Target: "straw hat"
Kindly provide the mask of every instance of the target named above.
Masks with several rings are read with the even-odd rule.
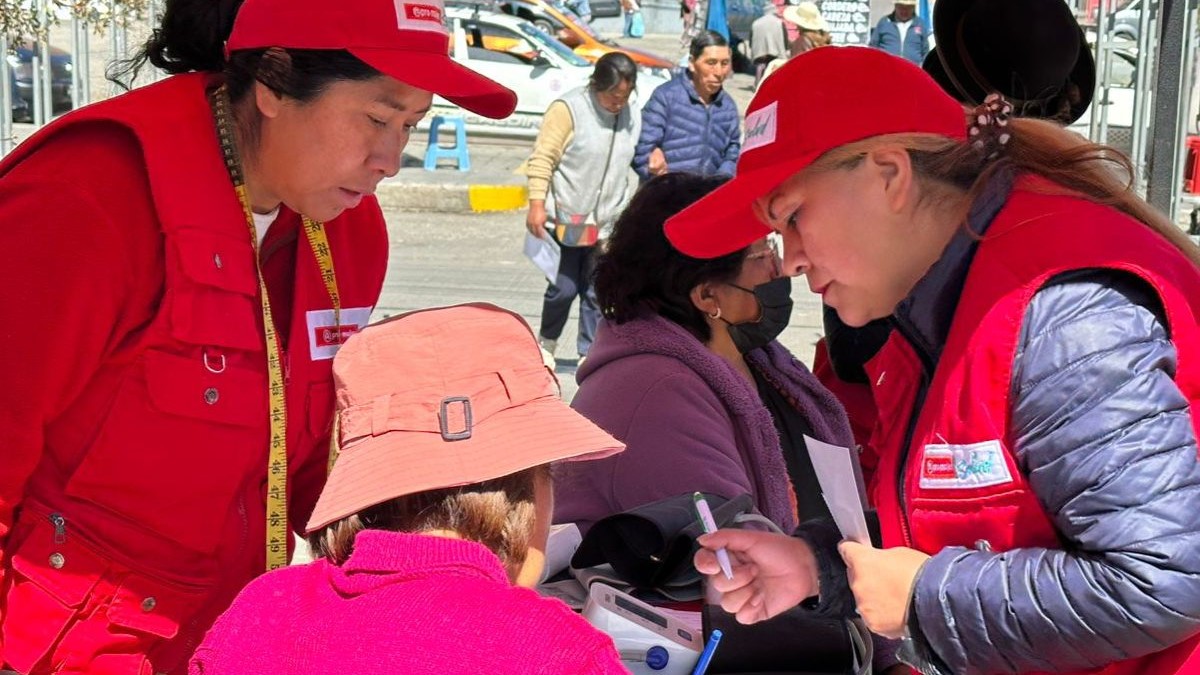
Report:
[[[783,11],[782,18],[804,30],[823,32],[828,31],[828,26],[817,5],[809,0],[805,0],[795,5],[787,5]]]

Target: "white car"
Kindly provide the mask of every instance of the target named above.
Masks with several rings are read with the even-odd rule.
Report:
[[[542,117],[550,103],[572,89],[586,85],[593,69],[593,65],[528,21],[504,14],[470,8],[447,7],[445,11],[447,25],[451,32],[452,57],[458,62],[512,89],[517,95],[516,112],[506,120],[490,120],[461,109],[439,97],[435,97],[432,114],[453,114],[466,116],[468,130],[507,135],[531,137],[537,135]],[[631,102],[647,100],[651,91],[667,80],[642,70],[638,75],[638,88]]]

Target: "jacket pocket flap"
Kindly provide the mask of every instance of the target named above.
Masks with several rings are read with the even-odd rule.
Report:
[[[219,373],[214,373],[205,367],[201,358],[187,358],[154,351],[146,351],[143,355],[148,392],[153,406],[164,412],[221,424],[251,427],[263,424],[267,417],[266,393],[266,374],[228,365]]]
[[[170,318],[171,336],[183,342],[194,345],[217,346],[246,351],[264,352],[266,341],[260,328],[262,306],[254,298],[214,289],[193,289],[192,293],[177,293],[171,300]]]
[[[177,588],[131,573],[124,578],[107,611],[107,617],[113,624],[169,639],[175,637],[179,630],[181,621],[191,617],[200,607],[208,596],[205,592],[199,589],[192,591]]]
[[[198,283],[249,296],[256,296],[259,289],[253,251],[246,232],[245,238],[240,239],[200,229],[183,229],[176,232],[177,242],[176,250],[182,270],[187,277]]]
[[[106,560],[69,534],[59,537],[62,543],[56,543],[54,529],[47,516],[35,511],[28,511],[22,519],[33,519],[28,533],[12,553],[11,566],[19,574],[66,606],[73,607],[81,606],[108,567]]]
[[[1058,536],[1038,502],[1027,493],[1011,489],[1003,493],[970,498],[948,499],[914,498],[910,515],[911,530],[916,548],[928,552],[934,552],[948,546],[957,546],[1001,552],[1027,546],[1059,548]]]

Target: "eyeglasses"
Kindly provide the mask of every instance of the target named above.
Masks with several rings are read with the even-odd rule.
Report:
[[[773,276],[779,276],[782,272],[782,260],[777,241],[775,237],[768,236],[763,246],[753,248],[747,253],[745,261],[763,261],[769,266]]]

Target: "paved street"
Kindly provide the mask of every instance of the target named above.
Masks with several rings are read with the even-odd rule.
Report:
[[[490,302],[518,312],[537,330],[545,282],[541,274],[521,253],[524,228],[524,211],[483,214],[453,214],[386,211],[391,247],[388,273],[374,320],[419,308],[475,301]],[[820,334],[820,305],[816,295],[809,293],[803,279],[796,279],[793,295],[796,305],[791,324],[780,340],[803,361],[811,364],[813,346]],[[574,378],[577,303],[559,344],[558,374],[565,399],[570,400],[577,388]],[[309,560],[307,546],[298,543],[293,564],[301,564]]]
[[[542,295],[545,288],[544,278],[521,253],[524,230],[524,211],[486,214],[437,214],[390,211],[386,214],[391,238],[391,260],[376,318],[424,307],[473,301],[491,302],[519,312],[537,329]],[[808,292],[803,279],[797,279],[793,295],[796,301],[792,324],[780,339],[804,362],[811,363],[813,346],[820,332],[820,305],[816,296]],[[559,342],[560,373],[565,397],[570,398],[576,389],[573,379],[577,317],[577,308]]]

